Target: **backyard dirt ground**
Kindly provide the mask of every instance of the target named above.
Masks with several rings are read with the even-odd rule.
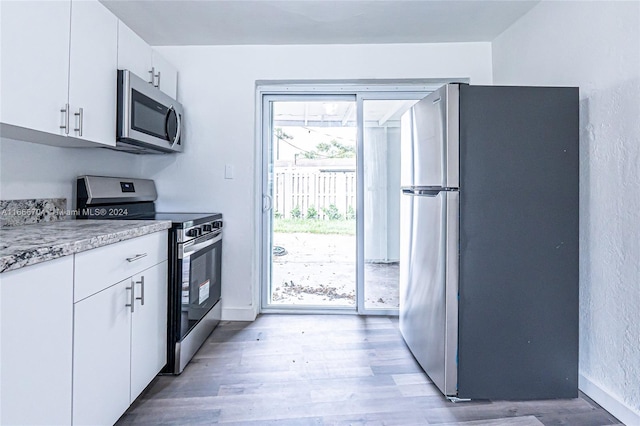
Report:
[[[272,303],[287,305],[355,306],[356,260],[356,237],[351,235],[298,233],[274,233],[273,245],[284,249],[283,255],[273,255]],[[365,308],[398,308],[398,263],[381,264],[365,263]],[[275,253],[282,252],[276,248]]]

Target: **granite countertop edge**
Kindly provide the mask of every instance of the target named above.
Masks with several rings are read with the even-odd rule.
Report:
[[[16,270],[28,266],[93,249],[171,228],[171,221],[146,220],[134,223],[117,220],[117,224],[120,229],[128,222],[132,224],[113,232],[106,232],[100,227],[93,232],[90,227],[82,229],[84,234],[76,239],[66,240],[52,244],[43,243],[39,245],[35,244],[31,247],[12,253],[0,255],[0,273]],[[24,225],[32,230],[40,225]],[[110,221],[100,221],[101,226]],[[69,232],[74,229],[70,227]],[[73,220],[67,222],[77,222]]]

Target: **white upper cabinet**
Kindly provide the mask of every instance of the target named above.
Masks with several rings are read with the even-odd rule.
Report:
[[[70,123],[69,136],[75,137],[115,147],[117,62],[118,19],[98,1],[73,0],[71,11],[71,28],[69,88]]]
[[[177,92],[177,70],[97,0],[59,0],[55,1],[3,1],[0,13],[1,25],[1,86],[0,121],[3,136],[14,139],[69,147],[116,146],[117,69],[129,69],[175,99]]]
[[[70,13],[71,3],[59,1],[47,2],[19,1],[3,1],[1,7],[1,84],[2,90],[0,114],[0,121],[3,123],[58,135],[64,135],[64,130],[60,128],[64,121],[62,110],[67,101],[68,93],[68,68]]]
[[[152,48],[138,35],[121,21],[119,21],[118,28],[118,69],[124,69],[129,70],[144,80],[151,81],[152,57]]]
[[[141,78],[152,84],[171,97],[176,98],[177,92],[177,69],[154,50],[139,36],[120,20],[118,30],[118,69],[128,69]]]
[[[152,65],[154,76],[154,80],[153,84],[166,94],[175,99],[177,98],[177,69],[170,63],[154,50],[152,52]]]

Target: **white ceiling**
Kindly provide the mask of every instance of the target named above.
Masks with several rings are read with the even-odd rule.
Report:
[[[372,1],[350,0],[339,1],[325,0],[292,0],[286,1],[254,0],[100,0],[103,4],[151,45],[158,46],[162,45],[325,44],[415,43],[448,42],[491,41],[540,1],[516,0],[489,1],[483,0],[462,1],[452,0],[382,0]]]

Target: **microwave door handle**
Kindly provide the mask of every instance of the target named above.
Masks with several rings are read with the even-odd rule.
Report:
[[[175,113],[177,122],[177,128],[176,135],[171,144],[171,148],[175,147],[174,146],[180,138],[181,132],[181,119],[180,115],[175,109],[172,104],[168,109],[165,121],[165,132],[168,138],[168,121],[172,111]]]
[[[180,114],[176,111],[177,125],[177,132],[174,141],[171,146],[172,147],[180,140],[181,134],[181,118]]]

